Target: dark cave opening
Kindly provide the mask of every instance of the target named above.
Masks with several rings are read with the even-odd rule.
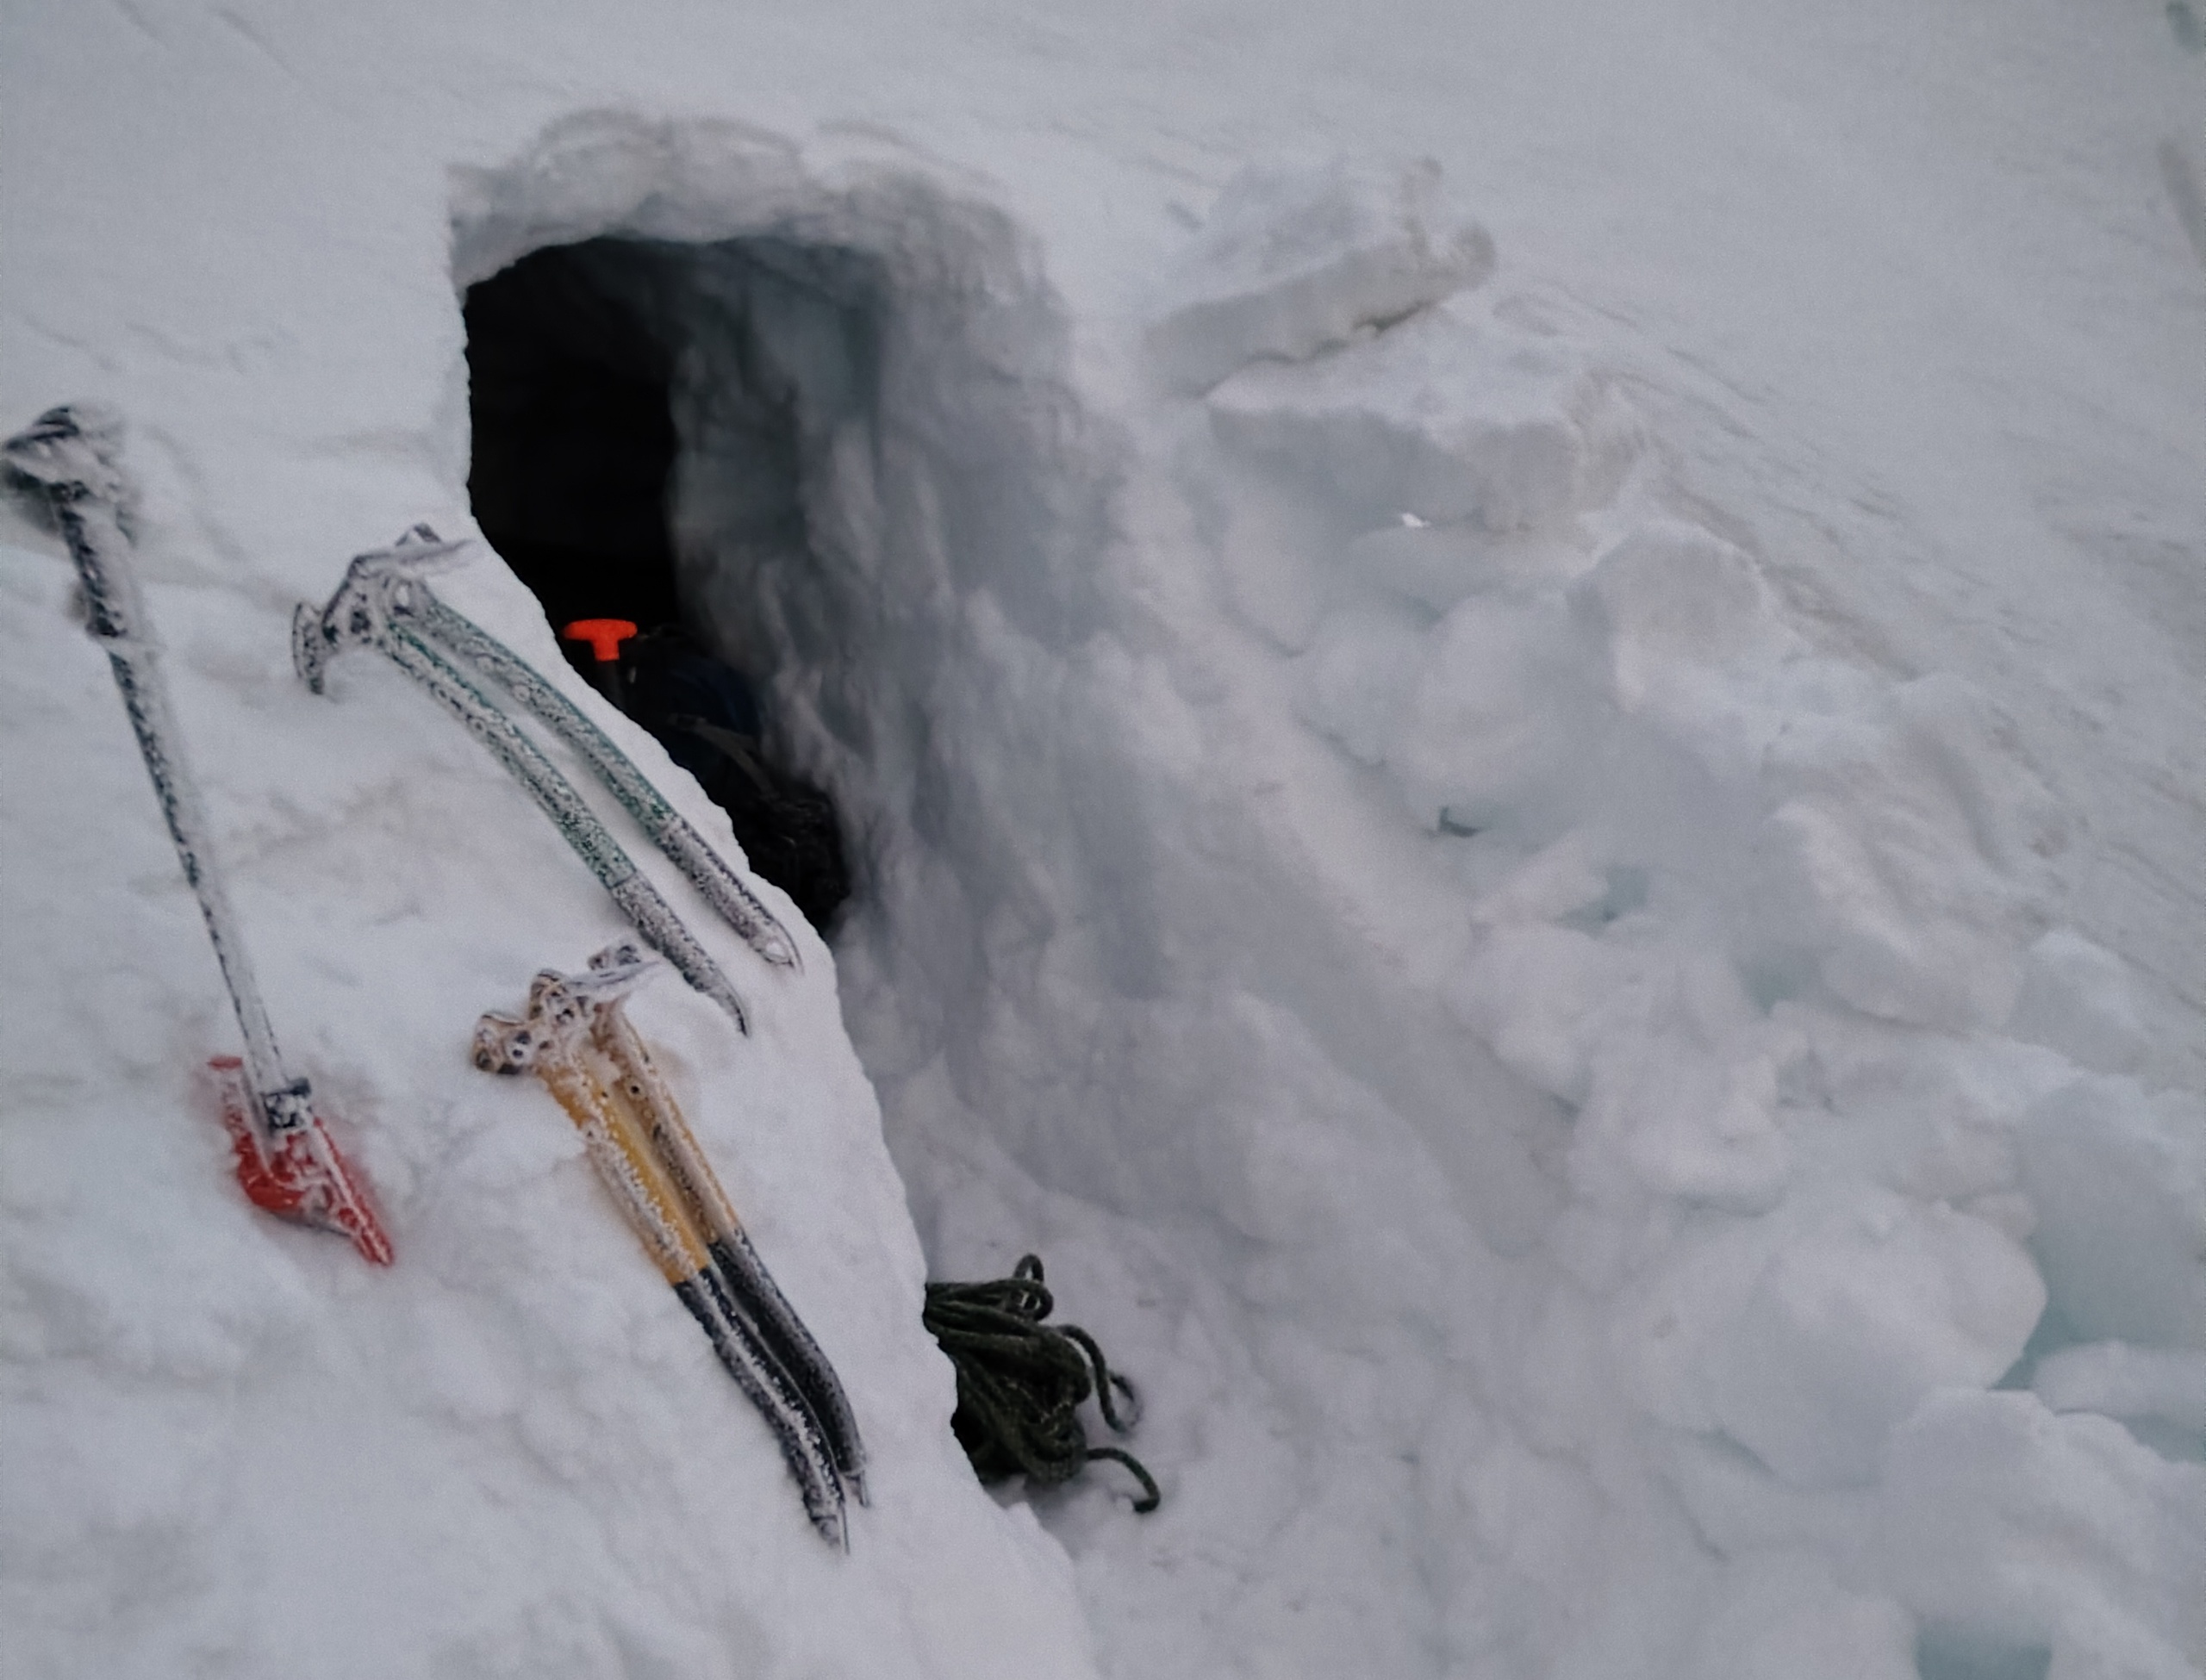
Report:
[[[540,602],[570,664],[656,737],[725,811],[754,869],[789,893],[801,912],[823,931],[851,888],[837,816],[826,796],[777,762],[751,678],[722,659],[709,626],[683,600],[671,518],[681,436],[676,422],[674,382],[696,294],[684,283],[699,262],[699,250],[618,239],[539,249],[466,290],[463,303],[473,426],[470,499],[484,537]],[[757,488],[738,533],[769,530],[784,547],[804,550],[794,392],[738,382],[755,423],[741,432],[741,459],[719,465]],[[583,620],[625,620],[639,632],[610,667],[567,629]],[[742,259],[731,247],[707,247],[721,264]]]
[[[612,241],[541,249],[468,289],[464,304],[473,430],[470,496],[483,535],[542,603],[555,630],[582,618],[628,619],[646,630],[681,619],[666,502],[678,444],[669,400],[672,357],[628,308],[595,283],[588,266],[614,254]]]

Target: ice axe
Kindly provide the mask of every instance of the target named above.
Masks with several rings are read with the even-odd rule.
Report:
[[[328,661],[352,647],[382,647],[393,616],[405,613],[427,576],[458,566],[466,542],[439,540],[426,525],[416,525],[391,548],[357,556],[328,602],[318,611],[302,602],[293,613],[292,650],[295,670],[315,695],[324,692]]]
[[[240,1185],[253,1204],[287,1219],[345,1235],[370,1262],[388,1266],[395,1255],[361,1178],[348,1164],[312,1106],[308,1080],[290,1075],[283,1063],[210,844],[207,822],[185,759],[130,558],[132,547],[121,520],[131,488],[120,464],[121,419],[95,404],[54,408],[0,448],[9,469],[41,488],[81,577],[90,632],[105,650],[187,880],[195,892],[243,1037],[245,1055],[212,1058]]]
[[[538,973],[521,1015],[486,1014],[477,1023],[473,1056],[487,1073],[537,1075],[577,1128],[605,1188],[682,1303],[702,1327],[715,1354],[775,1432],[813,1524],[830,1540],[846,1546],[845,1490],[864,1502],[863,1452],[853,1412],[832,1364],[767,1271],[645,1045],[625,1015],[624,999],[659,968],[633,942],[620,942],[595,955],[583,974]]]
[[[734,871],[584,712],[519,656],[433,593],[427,576],[449,567],[464,544],[441,541],[427,525],[416,525],[390,547],[358,555],[326,605],[300,604],[292,633],[295,666],[312,691],[322,692],[330,661],[352,648],[374,648],[385,655],[470,731],[527,791],[649,944],[666,956],[691,986],[717,1002],[742,1026],[745,1009],[731,982],[557,767],[486,690],[502,688],[576,754],[720,915],[765,961],[792,970],[800,965],[795,942]]]

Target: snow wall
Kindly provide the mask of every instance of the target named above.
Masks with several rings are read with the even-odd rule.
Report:
[[[1075,1584],[1106,1671],[1176,1674],[2182,1676],[2199,1663],[2205,1200],[2196,1100],[2159,1082],[2117,961],[2060,924],[2063,817],[1999,710],[1958,677],[1892,678],[1829,656],[1790,621],[1743,527],[1680,484],[1605,362],[1598,327],[1511,271],[1425,170],[1259,169],[1231,186],[1124,345],[1095,352],[988,187],[933,162],[609,116],[563,122],[516,163],[457,177],[451,280],[458,288],[539,247],[614,235],[641,253],[608,280],[679,355],[675,525],[687,602],[769,687],[788,743],[849,812],[864,883],[836,947],[788,986],[724,954],[762,1015],[751,1043],[670,984],[642,1007],[782,1279],[844,1371],[883,1467],[846,1559],[808,1540],[770,1448],[613,1225],[539,1092],[485,1086],[458,1055],[466,1023],[616,925],[532,812],[390,672],[358,669],[317,709],[285,686],[284,597],[327,592],[342,551],[209,563],[159,497],[190,506],[189,445],[156,433],[146,541],[186,712],[290,1029],[390,1201],[403,1258],[389,1280],[238,1207],[178,1072],[221,1032],[188,899],[172,885],[96,653],[65,636],[66,574],[25,533],[9,582],[34,657],[9,673],[34,784],[12,820],[72,880],[143,882],[124,906],[22,905],[59,978],[11,1057],[34,1097],[10,1132],[12,1616],[47,1666],[151,1673],[1079,1672]],[[991,1275],[1039,1248],[1066,1304],[1142,1381],[1166,1509],[1142,1523],[1089,1484],[1001,1515],[967,1484],[945,1430],[949,1378],[915,1328],[919,1260],[835,1012],[836,991],[933,1275]],[[761,398],[795,417],[803,545],[759,538],[786,489],[745,476]],[[552,670],[560,663],[519,587],[481,564],[449,592]],[[451,509],[458,408],[418,414]],[[423,493],[418,462],[352,501]]]

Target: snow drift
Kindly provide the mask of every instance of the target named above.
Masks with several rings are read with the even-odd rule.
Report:
[[[1012,192],[897,143],[601,113],[408,156],[476,159],[450,180],[450,268],[403,259],[446,312],[363,417],[290,387],[314,442],[291,451],[159,370],[109,376],[147,414],[146,545],[186,716],[289,1027],[389,1200],[402,1258],[388,1283],[236,1206],[179,1073],[219,1031],[211,974],[50,544],[19,530],[5,576],[26,657],[10,669],[10,850],[46,868],[10,913],[52,958],[50,983],[9,1011],[9,1399],[8,1590],[34,1664],[130,1673],[1082,1672],[1175,1675],[2181,1677],[2199,1668],[2206,1129],[2123,960],[2068,924],[2072,811],[2004,706],[1952,671],[1886,669],[1795,604],[1753,524],[1680,469],[1627,329],[1518,266],[1425,165],[1263,164],[1110,312],[1085,313]],[[859,899],[797,985],[741,968],[761,1020],[751,1042],[672,987],[638,1007],[771,1264],[845,1376],[880,1468],[846,1559],[810,1539],[772,1452],[605,1213],[554,1117],[465,1068],[464,1024],[608,936],[611,912],[477,750],[387,676],[362,669],[310,705],[283,672],[283,613],[412,517],[461,527],[455,292],[535,249],[592,241],[596,283],[667,356],[678,451],[669,513],[684,611],[765,687],[783,747],[838,793],[862,862]],[[946,1431],[950,1378],[917,1328],[919,1276],[997,1272],[1026,1248],[1143,1387],[1164,1509],[1139,1523],[1094,1484],[997,1509],[969,1484]],[[486,557],[451,591],[550,671],[559,664],[533,603]],[[621,738],[711,833],[713,810],[632,730]]]

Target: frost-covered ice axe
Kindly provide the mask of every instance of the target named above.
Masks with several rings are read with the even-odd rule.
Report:
[[[417,525],[391,547],[357,556],[329,603],[319,609],[302,602],[294,618],[293,653],[297,672],[315,693],[322,692],[328,662],[349,648],[379,649],[477,737],[533,797],[649,944],[667,956],[692,987],[720,1003],[743,1027],[745,1010],[732,984],[561,773],[483,690],[486,682],[501,687],[581,756],[620,803],[755,952],[777,967],[797,967],[796,945],[763,905],[593,721],[531,666],[430,591],[427,575],[455,565],[464,542],[442,542],[427,525]]]
[[[671,1093],[625,1013],[623,999],[660,968],[630,941],[599,951],[583,974],[538,973],[521,1017],[485,1013],[475,1029],[474,1060],[486,1072],[537,1074],[577,1127],[601,1181],[681,1301],[701,1325],[718,1358],[774,1429],[812,1521],[829,1540],[845,1544],[844,1488],[864,1500],[863,1450],[851,1410],[833,1368],[760,1261]]]
[[[212,1059],[242,1187],[255,1205],[282,1216],[345,1235],[372,1263],[388,1265],[395,1256],[361,1179],[351,1168],[311,1106],[308,1082],[286,1072],[210,845],[207,824],[185,760],[130,559],[131,545],[120,518],[130,488],[119,462],[122,422],[109,411],[88,404],[53,408],[3,445],[8,466],[42,488],[82,579],[90,632],[106,651],[188,882],[195,893],[244,1038],[245,1056]]]

